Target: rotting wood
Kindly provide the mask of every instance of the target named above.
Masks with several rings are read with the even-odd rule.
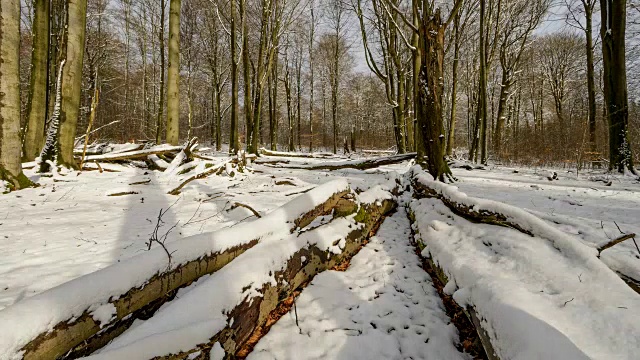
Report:
[[[108,301],[116,307],[116,316],[107,324],[101,324],[93,318],[88,310],[76,318],[62,321],[54,326],[52,331],[41,334],[24,346],[20,351],[24,351],[23,360],[71,359],[87,355],[102,347],[129,328],[135,319],[148,319],[164,303],[171,300],[178,289],[188,285],[202,276],[217,271],[241,254],[258,243],[257,237],[245,243],[218,253],[204,255],[197,259],[178,266],[174,269],[157,274],[150,279],[142,286],[130,290],[116,299]],[[299,227],[303,227],[309,224],[318,216],[331,214],[341,198],[351,193],[348,189],[331,195],[321,204],[301,215],[294,222],[292,232]]]
[[[362,243],[368,239],[385,214],[394,209],[396,205],[394,201],[385,200],[376,204],[362,206],[367,214],[363,219],[363,227],[355,228],[346,235],[345,249],[339,254],[334,254],[327,250],[322,250],[313,245],[300,249],[288,261],[284,268],[273,275],[278,284],[274,285],[268,283],[263,285],[260,295],[248,298],[229,312],[227,326],[217,334],[213,334],[207,343],[200,344],[190,350],[153,358],[155,360],[194,359],[207,359],[211,349],[215,343],[220,343],[226,352],[225,359],[241,359],[250,353],[251,348],[246,348],[246,344],[255,343],[255,334],[265,334],[268,330],[267,324],[272,325],[276,321],[268,321],[278,314],[278,306],[289,298],[297,291],[305,287],[317,274],[332,268],[355,255],[361,247]]]
[[[260,164],[269,167],[293,169],[316,170],[322,170],[331,171],[345,169],[353,169],[364,170],[376,168],[382,166],[390,165],[404,162],[405,161],[413,159],[416,157],[416,153],[407,153],[398,155],[361,160],[344,161],[333,164],[330,163],[314,165],[283,165],[271,164],[267,162],[260,162]]]

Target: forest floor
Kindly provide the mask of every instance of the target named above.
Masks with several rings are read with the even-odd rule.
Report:
[[[102,164],[106,172],[90,171],[56,174],[52,177],[40,177],[32,169],[24,172],[42,186],[0,196],[0,319],[3,309],[52,288],[148,251],[148,242],[161,210],[168,210],[162,218],[165,232],[175,225],[167,238],[167,243],[186,241],[189,236],[208,233],[255,220],[255,214],[243,207],[233,207],[234,203],[243,203],[264,215],[310,189],[334,179],[346,179],[353,190],[360,192],[408,172],[412,164],[406,162],[367,170],[345,169],[332,171],[295,169],[269,164],[253,164],[250,171],[229,176],[212,176],[191,182],[179,195],[167,195],[175,181],[160,172],[116,164]],[[346,271],[327,271],[317,276],[298,298],[295,318],[293,311],[283,316],[257,344],[249,357],[253,359],[372,359],[463,359],[473,357],[463,351],[457,333],[428,274],[422,270],[420,258],[416,254],[407,209],[424,209],[434,206],[429,226],[453,217],[427,200],[410,205],[412,197],[407,193],[399,198],[400,207],[384,221],[378,232],[352,260]],[[640,181],[632,177],[607,175],[602,170],[577,174],[565,170],[491,166],[483,170],[453,169],[459,190],[473,197],[493,200],[518,207],[571,237],[580,246],[595,248],[625,233],[640,233]],[[621,324],[619,331],[612,328],[599,340],[591,335],[616,324],[588,317],[580,329],[540,317],[564,335],[577,349],[570,348],[560,340],[551,344],[558,358],[624,358],[640,349],[640,325]],[[631,239],[602,252],[600,260],[613,270],[640,280],[640,251]],[[615,307],[627,309],[627,314],[608,315],[613,322],[619,316],[632,318],[639,313],[638,303],[625,294],[602,300],[618,301]],[[524,358],[540,353],[523,345],[518,349],[498,343],[498,353]],[[288,165],[309,165],[345,161],[341,159],[293,158],[286,158]],[[520,265],[519,273],[535,270],[535,266],[508,264],[494,255],[497,271],[509,272]],[[444,268],[459,283],[446,286],[451,293],[461,289],[468,278],[456,276],[457,267]],[[585,298],[586,305],[576,300],[579,311],[592,311],[599,303],[590,292]],[[513,244],[505,243],[501,256],[518,258]],[[576,292],[569,291],[557,306],[562,312]],[[456,220],[451,223],[463,230],[471,225]],[[579,315],[560,312],[568,323]],[[460,261],[471,261],[460,247]],[[527,256],[548,256],[542,249]],[[495,334],[501,332],[500,324],[493,323]],[[549,283],[558,279],[537,279]],[[225,155],[209,154],[222,160]],[[508,238],[514,234],[506,232],[501,236]],[[457,239],[453,232],[448,239]],[[436,253],[422,253],[428,257]]]

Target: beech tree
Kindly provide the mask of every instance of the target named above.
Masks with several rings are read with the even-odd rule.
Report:
[[[29,93],[27,108],[27,124],[24,140],[23,161],[33,161],[38,155],[44,144],[45,121],[47,114],[47,85],[49,42],[49,25],[50,7],[49,0],[33,0],[34,12],[33,27],[33,41],[31,63],[31,69]]]
[[[180,22],[181,0],[170,0],[169,31],[169,61],[167,83],[167,128],[166,135],[167,143],[173,145],[177,145],[179,141],[179,117],[180,113],[179,109],[180,105],[179,87],[180,79]]]
[[[601,28],[600,33],[602,42],[604,95],[606,104],[606,110],[609,127],[609,171],[615,170],[622,174],[627,170],[636,175],[633,163],[632,151],[628,136],[628,119],[629,113],[626,68],[625,37],[627,0],[601,0]]]
[[[0,180],[9,182],[9,187],[18,190],[32,185],[30,181],[22,172],[20,134],[20,94],[18,90],[20,81],[19,74],[19,55],[20,33],[19,29],[20,13],[20,0],[4,0],[0,10],[0,122]]]
[[[80,106],[82,86],[82,72],[85,43],[85,35],[87,4],[87,0],[68,0],[67,11],[67,27],[64,45],[65,49],[63,53],[66,61],[62,74],[62,98],[58,143],[59,149],[57,159],[58,165],[77,169],[78,166],[73,156],[73,151],[78,120],[80,113]]]

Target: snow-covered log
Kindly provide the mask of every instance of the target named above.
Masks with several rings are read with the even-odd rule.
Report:
[[[260,161],[256,161],[257,164],[277,168],[316,170],[325,170],[329,171],[345,169],[356,169],[363,170],[375,168],[382,166],[395,164],[410,160],[415,158],[416,153],[409,153],[397,155],[358,160],[347,160],[343,161],[329,162],[322,164],[284,164],[278,163],[274,164],[268,160]]]
[[[329,223],[304,232],[271,239],[260,243],[223,269],[198,284],[182,296],[168,304],[153,317],[115,340],[97,354],[86,358],[92,360],[109,359],[211,359],[210,354],[216,354],[216,359],[244,356],[251,350],[246,347],[251,339],[266,333],[274,318],[278,317],[274,312],[280,303],[292,296],[294,292],[304,287],[318,274],[340,264],[355,255],[383,218],[395,205],[392,194],[379,188],[375,188],[357,197],[360,207],[356,215],[335,219]]]
[[[148,156],[153,154],[154,155],[164,154],[181,151],[184,147],[178,146],[160,145],[148,149],[136,151],[131,151],[113,154],[109,153],[100,155],[94,155],[85,157],[85,162],[102,161],[100,162],[120,161],[127,160],[144,159]]]
[[[0,311],[0,359],[55,359],[69,354],[69,358],[90,353],[105,344],[128,328],[136,318],[146,318],[151,315],[164,303],[172,298],[178,290],[205,275],[217,271],[239,255],[260,242],[291,236],[292,230],[308,225],[315,216],[331,214],[335,205],[345,196],[351,193],[346,180],[335,180],[319,186],[287,203],[259,219],[215,232],[192,236],[179,241],[166,244],[167,251],[172,254],[169,263],[165,250],[159,247],[93,273],[81,277],[21,301]]]
[[[307,158],[331,158],[336,156],[331,153],[310,153],[288,152],[284,152],[274,151],[262,148],[259,150],[261,154],[268,156],[290,157]]]
[[[438,276],[446,285],[444,290],[464,309],[476,327],[489,356],[496,359],[532,358],[583,359],[635,358],[640,347],[640,325],[636,320],[640,315],[640,297],[597,257],[597,250],[564,233],[524,210],[497,202],[470,197],[453,186],[434,181],[428,174],[416,170],[412,179],[418,197],[426,197],[412,202],[411,211],[415,218],[416,239],[423,247],[422,255],[430,260]]]
[[[532,236],[538,236],[549,240],[555,248],[569,256],[574,256],[584,259],[585,263],[597,269],[607,268],[605,264],[598,259],[599,253],[598,249],[585,245],[576,239],[547,223],[543,220],[520,208],[495,201],[471,197],[459,191],[457,187],[434,181],[430,175],[414,168],[411,182],[418,196],[438,198],[455,213],[473,221],[510,227]],[[633,286],[633,282],[626,281],[628,275],[622,278],[632,289],[637,290],[637,286]],[[639,279],[631,279],[638,283]],[[616,273],[609,269],[612,274]]]

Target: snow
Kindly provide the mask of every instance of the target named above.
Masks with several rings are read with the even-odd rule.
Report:
[[[299,250],[313,245],[322,250],[328,250],[337,254],[343,251],[347,234],[363,225],[355,222],[352,216],[345,218],[339,218],[324,226],[299,234],[283,234],[265,239],[179,298],[164,306],[149,320],[127,331],[104,348],[97,354],[86,358],[92,360],[122,358],[131,359],[145,359],[190,349],[201,343],[206,343],[210,337],[223,329],[228,323],[228,313],[246,299],[262,296],[261,291],[264,284],[276,285],[278,280],[274,277],[277,271],[284,269],[287,261]],[[310,193],[332,193],[339,181],[335,180],[331,183],[320,186]],[[296,203],[303,196],[291,202]]]
[[[88,308],[107,304],[109,300],[117,298],[132,288],[142,286],[151,276],[168,268],[167,255],[162,248],[156,247],[148,251],[118,262],[101,270],[74,279],[37,295],[24,299],[16,304],[0,311],[0,333],[7,334],[0,337],[0,358],[10,358],[16,356],[16,352],[29,341],[39,334],[51,330],[57,323],[79,316]],[[170,242],[165,244],[172,255],[171,267],[175,267],[200,257],[204,254],[219,252],[231,247],[257,239],[289,233],[289,229],[281,224],[291,223],[299,216],[312,209],[336,192],[349,190],[349,183],[342,178],[318,186],[307,193],[296,198],[265,216],[252,222],[247,222],[215,232],[197,234],[183,240]],[[20,266],[22,257],[18,256],[2,266],[13,277],[19,275],[9,270],[13,266]],[[99,223],[102,215],[94,210],[95,223]],[[65,228],[55,230],[63,233],[57,241],[64,239]],[[104,321],[106,315],[104,310],[97,315]],[[66,221],[75,221],[72,214]],[[70,271],[62,266],[61,271]],[[54,248],[62,245],[53,243]],[[145,221],[138,218],[139,223]],[[53,257],[49,261],[56,261]]]
[[[569,257],[580,259],[589,269],[599,273],[603,278],[615,283],[622,283],[619,277],[608,269],[597,257],[597,250],[584,244],[577,239],[561,231],[539,218],[520,208],[496,201],[470,197],[453,186],[432,180],[431,176],[423,172],[415,174],[415,179],[435,190],[442,196],[456,203],[464,205],[478,212],[485,211],[504,215],[509,223],[514,224],[536,236],[544,238],[551,242],[552,246]]]
[[[223,360],[225,355],[225,352],[219,342],[216,342],[212,348],[210,354],[210,360]]]
[[[636,320],[640,315],[640,298],[610,270],[595,257],[585,257],[579,239],[573,239],[573,244],[554,242],[540,236],[530,236],[514,229],[470,222],[456,215],[438,199],[424,199],[412,202],[411,208],[415,215],[420,239],[426,246],[423,255],[432,258],[444,271],[450,280],[449,291],[453,290],[450,281],[455,281],[454,299],[462,306],[472,305],[482,319],[500,359],[560,358],[565,359],[632,359],[640,348],[640,325]],[[467,203],[475,201],[449,190],[442,188],[443,192]],[[496,203],[478,201],[477,204],[490,205],[494,209],[500,208]],[[571,239],[566,235],[565,242]],[[536,223],[530,219],[529,224]]]
[[[100,305],[93,309],[95,306],[89,307],[89,312],[93,319],[99,322],[101,328],[106,324],[107,324],[117,315],[117,310],[115,306],[110,303]]]
[[[119,164],[101,165],[117,172],[65,171],[43,178],[30,168],[24,173],[42,186],[0,196],[0,359],[19,358],[18,349],[36,334],[87,312],[104,327],[112,320],[115,308],[107,301],[135,285],[141,285],[150,274],[167,268],[167,255],[160,249],[145,250],[160,209],[168,209],[163,230],[178,224],[165,243],[174,253],[174,266],[195,256],[236,244],[259,232],[263,241],[220,272],[204,277],[182,289],[148,321],[136,320],[130,330],[96,357],[145,359],[149,349],[162,353],[191,349],[195,341],[229,324],[223,312],[239,301],[243,289],[227,288],[229,283],[254,281],[245,294],[258,295],[259,281],[277,281],[263,270],[278,268],[291,252],[311,243],[340,253],[350,219],[337,221],[325,215],[291,235],[290,227],[274,226],[300,215],[337,189],[353,189],[360,203],[376,203],[398,184],[398,174],[411,170],[409,162],[364,170],[308,171],[304,167],[360,162],[360,158],[321,158],[263,157],[243,174],[229,166],[233,176],[212,176],[190,182],[177,197],[166,194],[188,176],[209,169],[206,164],[226,166],[228,154],[214,153],[205,161],[196,158],[190,174],[166,177],[163,173]],[[566,170],[485,166],[471,170],[453,168],[457,187],[435,184],[442,193],[466,204],[501,211],[536,235],[532,237],[509,228],[471,223],[453,214],[437,200],[418,200],[411,206],[419,211],[419,232],[427,246],[425,254],[434,258],[450,278],[444,290],[462,304],[473,304],[504,359],[558,358],[633,359],[639,350],[638,297],[610,269],[640,280],[640,255],[631,239],[604,251],[598,260],[596,248],[623,232],[640,234],[640,181],[635,177],[606,174],[601,171],[579,173]],[[456,350],[457,335],[409,243],[408,224],[402,206],[351,262],[346,272],[327,271],[317,276],[296,300],[300,330],[292,313],[285,315],[258,344],[251,358],[288,358],[469,358]],[[245,208],[227,211],[234,202],[245,203],[266,216],[258,220]],[[261,160],[282,160],[299,169],[261,165]],[[225,357],[220,343],[209,354],[212,359]],[[129,151],[133,145],[114,146],[115,151]],[[150,155],[159,165],[170,166],[156,155]],[[120,192],[137,192],[128,196],[106,197]],[[114,348],[136,337],[140,341]],[[555,171],[558,180],[547,180]],[[294,184],[275,185],[285,180]]]
[[[410,241],[411,237],[407,215],[402,207],[397,212],[385,220],[377,234],[351,261],[351,265],[345,272],[327,271],[317,276],[296,300],[298,327],[293,309],[281,318],[259,342],[248,359],[253,360],[281,359],[469,359],[456,349],[457,333],[444,312],[441,301],[432,285],[430,277],[421,269],[419,260]]]

